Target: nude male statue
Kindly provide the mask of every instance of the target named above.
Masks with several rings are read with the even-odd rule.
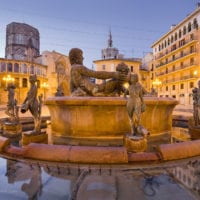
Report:
[[[127,73],[117,71],[115,72],[98,71],[94,71],[89,69],[83,65],[83,53],[81,49],[77,48],[72,48],[69,53],[69,58],[71,66],[71,72],[70,89],[73,97],[74,96],[100,96],[107,95],[110,93],[112,93],[116,86],[112,84],[114,83],[110,81],[106,81],[101,84],[95,84],[95,83],[91,81],[91,78],[103,79],[104,80],[108,79],[112,79],[112,81],[117,81],[121,82],[125,81],[127,77]]]

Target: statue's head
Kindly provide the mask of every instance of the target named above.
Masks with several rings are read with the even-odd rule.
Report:
[[[37,82],[37,75],[35,73],[34,75],[30,75],[29,80],[30,83],[34,83]]]
[[[116,68],[116,71],[121,72],[127,74],[128,74],[129,70],[128,66],[123,62],[122,62],[118,64]]]
[[[83,64],[83,51],[81,49],[77,48],[72,48],[69,52],[69,57],[70,63],[71,65],[76,64]]]
[[[134,73],[136,74],[130,74],[129,81],[130,85],[132,83],[135,83],[139,81],[139,79],[138,74]]]

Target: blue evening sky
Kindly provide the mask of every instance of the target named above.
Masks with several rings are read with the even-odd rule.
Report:
[[[63,54],[68,55],[69,50],[74,47],[82,48],[85,57],[84,64],[91,69],[93,60],[101,59],[101,49],[106,48],[110,28],[111,29],[113,40],[113,46],[119,49],[119,51],[127,57],[141,57],[147,52],[151,51],[151,45],[164,34],[169,31],[171,24],[177,24],[189,14],[195,10],[198,0],[0,0],[0,57],[5,57],[5,47],[6,25],[12,22],[26,23],[38,29],[40,33],[40,52],[47,50],[50,51],[54,50]]]

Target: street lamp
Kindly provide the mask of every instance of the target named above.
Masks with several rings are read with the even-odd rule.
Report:
[[[158,94],[158,87],[163,83],[157,78],[152,82],[153,86],[155,86],[157,91],[157,96]]]
[[[41,88],[43,88],[44,93],[43,91],[44,95],[44,101],[46,98],[46,91],[49,87],[49,84],[47,82],[43,82],[41,85]]]
[[[12,75],[8,75],[3,77],[3,81],[7,82],[6,83],[6,89],[8,84],[8,83],[12,83],[16,80],[12,77],[10,76]]]

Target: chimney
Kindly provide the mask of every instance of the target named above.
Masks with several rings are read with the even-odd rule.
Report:
[[[173,30],[174,29],[176,25],[174,24],[172,24],[170,28],[170,30]]]

